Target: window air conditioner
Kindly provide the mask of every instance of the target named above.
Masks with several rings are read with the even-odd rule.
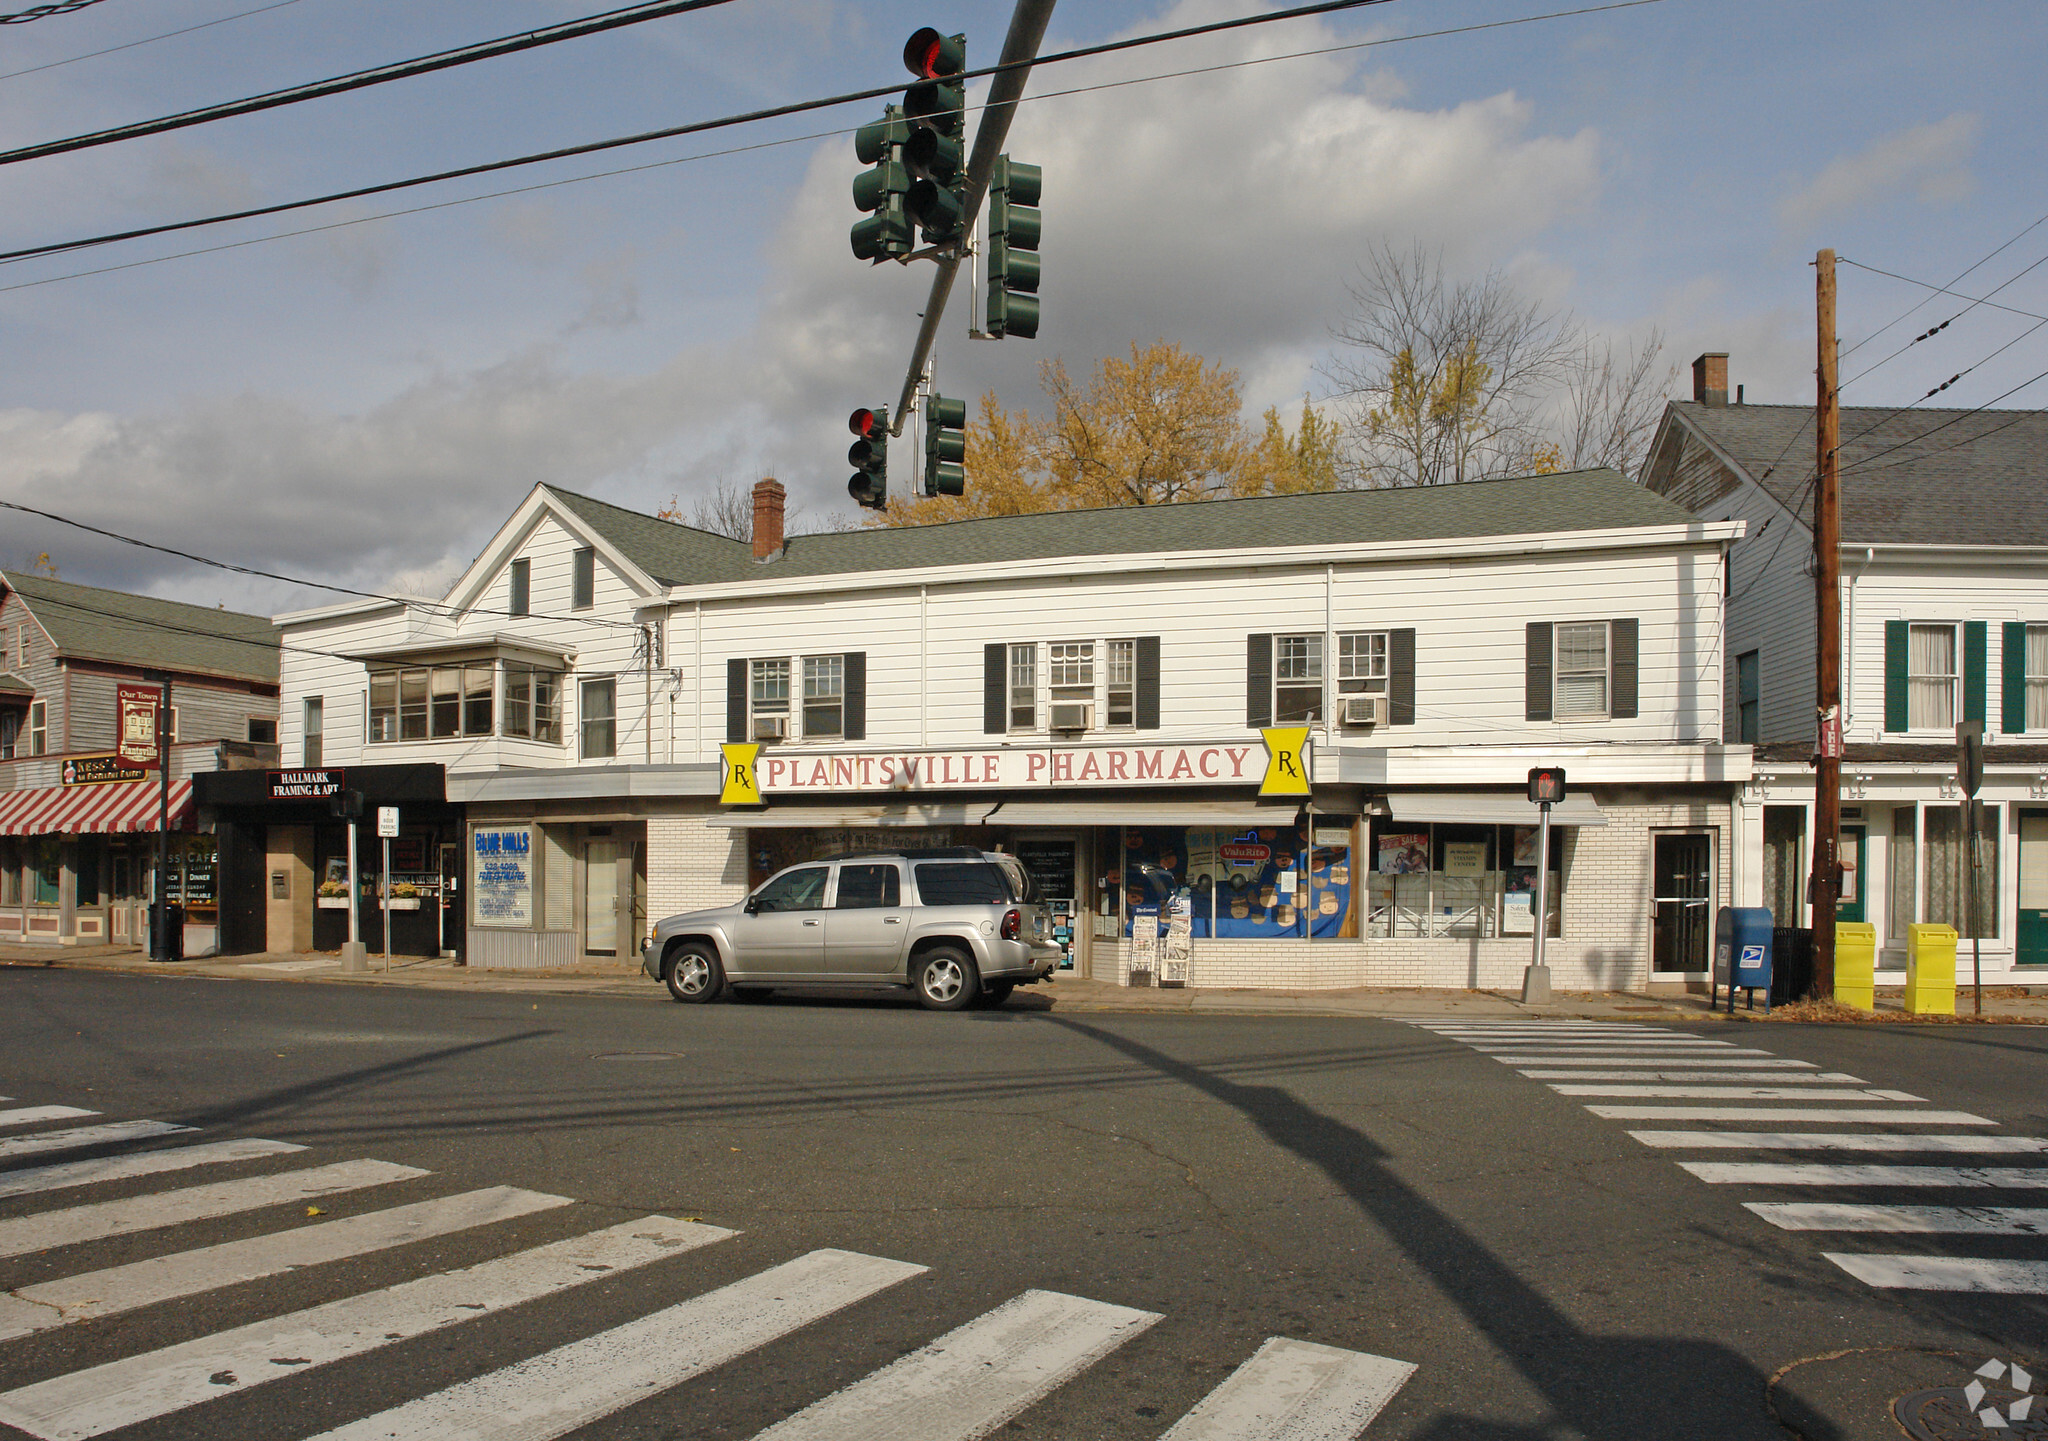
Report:
[[[754,717],[752,734],[755,741],[778,741],[786,738],[788,721],[786,716],[764,716]]]
[[[1050,707],[1050,729],[1057,732],[1079,732],[1091,729],[1093,722],[1093,702],[1055,702]]]
[[[1350,726],[1376,726],[1386,724],[1388,699],[1385,695],[1346,696],[1343,706],[1343,724]]]

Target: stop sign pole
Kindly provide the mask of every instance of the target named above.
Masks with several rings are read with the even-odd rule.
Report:
[[[1537,853],[1537,878],[1531,964],[1526,970],[1522,996],[1523,1004],[1548,1005],[1552,999],[1551,975],[1544,957],[1548,925],[1548,870],[1551,805],[1564,801],[1566,776],[1562,767],[1532,768],[1528,775],[1528,799],[1539,807],[1539,831]]]

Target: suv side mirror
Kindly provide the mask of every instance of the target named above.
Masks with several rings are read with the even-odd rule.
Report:
[[[758,897],[750,894],[743,903],[743,910],[746,914],[753,915],[758,914],[759,910]]]

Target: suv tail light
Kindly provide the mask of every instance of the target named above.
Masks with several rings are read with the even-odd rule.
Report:
[[[1003,940],[1013,941],[1019,939],[1022,918],[1020,910],[1013,908],[1005,912],[1000,929],[1000,935]]]

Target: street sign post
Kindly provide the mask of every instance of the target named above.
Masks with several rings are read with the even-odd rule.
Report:
[[[1545,944],[1548,926],[1548,878],[1550,817],[1552,804],[1564,801],[1566,793],[1566,772],[1560,767],[1532,768],[1528,774],[1528,798],[1539,807],[1539,827],[1537,851],[1537,867],[1531,965],[1526,970],[1522,999],[1524,1004],[1548,1005],[1552,998],[1551,976],[1545,960]]]
[[[1981,859],[1980,836],[1980,802],[1976,799],[1982,783],[1984,722],[1979,720],[1965,720],[1957,726],[1957,784],[1964,798],[1963,815],[1967,859],[1966,876],[1966,916],[1972,942],[1974,1005],[1975,1014],[1982,1015],[1981,943],[1978,904]]]
[[[399,835],[400,812],[396,806],[380,806],[377,810],[377,834],[380,839],[382,855],[382,881],[380,894],[383,917],[383,947],[384,969],[388,973],[391,954],[391,922],[392,906],[391,883],[391,840]]]

